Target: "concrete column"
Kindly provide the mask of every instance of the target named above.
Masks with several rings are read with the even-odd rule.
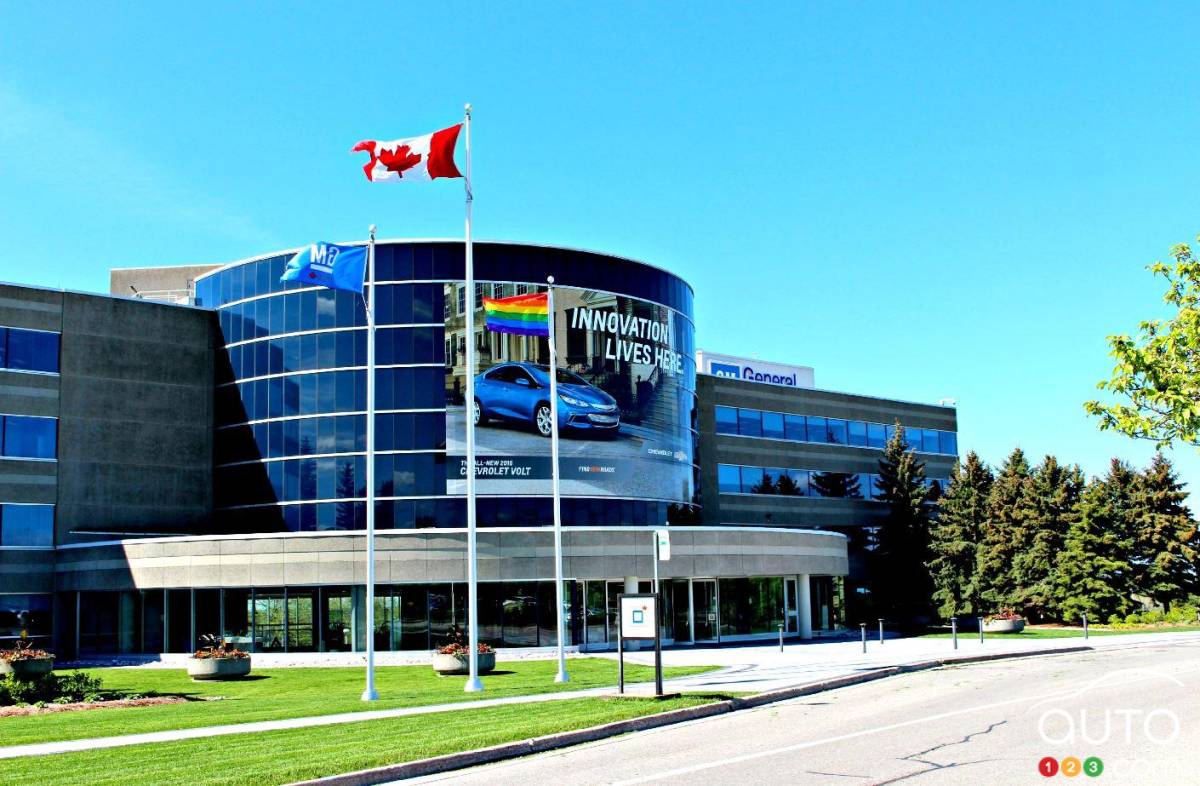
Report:
[[[801,639],[812,639],[811,589],[809,574],[800,574],[798,578],[797,593],[799,633]]]
[[[624,592],[628,594],[638,593],[638,578],[635,576],[624,576]],[[625,641],[625,647],[626,651],[636,651],[640,649],[641,642],[637,641]]]

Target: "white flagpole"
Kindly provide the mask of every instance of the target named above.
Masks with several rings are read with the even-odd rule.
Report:
[[[467,543],[469,676],[464,686],[464,692],[481,692],[484,688],[478,674],[478,634],[476,508],[476,473],[474,419],[475,344],[474,327],[475,293],[471,223],[473,196],[471,178],[471,104],[466,104],[465,111],[466,196],[465,201],[465,286],[466,378],[464,415],[466,438]]]
[[[366,485],[367,489],[366,518],[366,632],[367,662],[365,687],[361,697],[362,701],[376,701],[379,697],[375,687],[374,663],[375,659],[374,623],[375,573],[375,343],[375,246],[376,227],[372,224],[369,229],[367,272],[368,279],[366,308],[368,333],[367,348],[366,425]]]
[[[548,331],[551,427],[551,441],[554,555],[555,571],[558,671],[554,679],[555,683],[565,683],[570,679],[566,669],[565,654],[564,586],[559,459],[559,440],[555,314],[553,288],[554,278],[550,275],[547,279]]]

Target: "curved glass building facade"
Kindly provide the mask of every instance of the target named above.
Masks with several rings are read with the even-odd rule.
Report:
[[[572,419],[562,441],[563,522],[575,526],[698,523],[694,338],[691,288],[682,279],[649,265],[606,255],[560,248],[504,243],[475,243],[475,292],[465,292],[462,241],[383,241],[376,245],[377,361],[376,441],[377,526],[382,529],[465,526],[463,471],[465,311],[476,309],[477,385],[482,421],[477,431],[479,470],[478,524],[483,527],[548,525],[552,519],[549,485],[549,444],[528,419],[543,392],[546,340],[489,333],[483,326],[482,300],[542,290],[548,276],[555,276],[556,336],[560,369],[560,404]],[[292,251],[237,262],[196,279],[196,304],[217,309],[225,353],[218,352],[214,486],[215,520],[220,530],[230,532],[349,530],[365,527],[366,316],[358,294],[278,281]]]

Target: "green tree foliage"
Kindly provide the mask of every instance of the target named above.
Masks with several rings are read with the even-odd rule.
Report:
[[[1171,248],[1172,265],[1156,262],[1149,266],[1152,273],[1166,280],[1167,290],[1163,299],[1173,313],[1170,319],[1142,321],[1136,339],[1126,335],[1109,336],[1110,354],[1117,361],[1111,377],[1097,386],[1111,393],[1114,400],[1107,403],[1096,400],[1085,402],[1086,411],[1100,419],[1100,429],[1115,430],[1135,438],[1150,439],[1163,448],[1175,441],[1200,446],[1200,266],[1187,243]]]
[[[1185,600],[1197,587],[1195,562],[1200,544],[1195,524],[1184,505],[1187,495],[1170,462],[1160,453],[1155,456],[1151,464],[1139,477],[1139,494],[1133,536],[1132,584],[1136,590],[1169,608],[1172,603]]]
[[[973,450],[955,468],[948,488],[940,500],[940,508],[931,530],[931,571],[934,590],[933,598],[942,619],[983,612],[979,595],[980,588],[976,571],[979,552],[989,520],[989,498],[994,480],[992,472]]]
[[[1023,532],[1028,513],[1025,506],[1027,500],[1026,487],[1030,480],[1030,468],[1021,448],[1016,448],[1004,463],[993,484],[988,500],[988,522],[977,557],[977,572],[978,592],[983,612],[993,612],[1014,603],[1015,587],[1012,571],[1018,545],[1017,540]]]
[[[1080,500],[1085,483],[1084,476],[1078,466],[1063,466],[1052,456],[1048,456],[1034,469],[1024,490],[1024,498],[1021,502],[1022,514],[1016,540],[1018,549],[1014,559],[1012,572],[1014,605],[1033,621],[1046,621],[1054,618],[1057,611],[1055,604],[1055,573],[1058,556],[1063,551],[1069,530],[1080,514]]]
[[[1123,616],[1131,609],[1130,566],[1128,560],[1130,541],[1128,535],[1136,476],[1126,464],[1114,459],[1108,475],[1089,484],[1080,500],[1079,513],[1071,523],[1062,550],[1057,557],[1053,579],[1055,600],[1060,620],[1078,623],[1086,613],[1091,621],[1105,620],[1114,615]]]
[[[898,423],[880,461],[879,499],[888,505],[888,513],[876,532],[874,547],[874,597],[882,614],[900,623],[910,623],[929,617],[932,582],[929,571],[930,490],[925,481],[925,465],[906,444],[903,428]]]

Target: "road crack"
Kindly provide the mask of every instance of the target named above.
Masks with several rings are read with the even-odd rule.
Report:
[[[1002,720],[990,724],[984,729],[969,733],[956,740],[945,742],[917,752],[901,757],[901,760],[925,765],[925,769],[884,781],[877,782],[876,786],[884,786],[917,777],[937,770],[954,768],[968,764],[976,764],[988,760],[984,759],[978,761],[956,762],[945,764],[924,758],[940,750],[969,743],[976,738],[990,733],[999,727],[1007,724],[1008,720]]]

